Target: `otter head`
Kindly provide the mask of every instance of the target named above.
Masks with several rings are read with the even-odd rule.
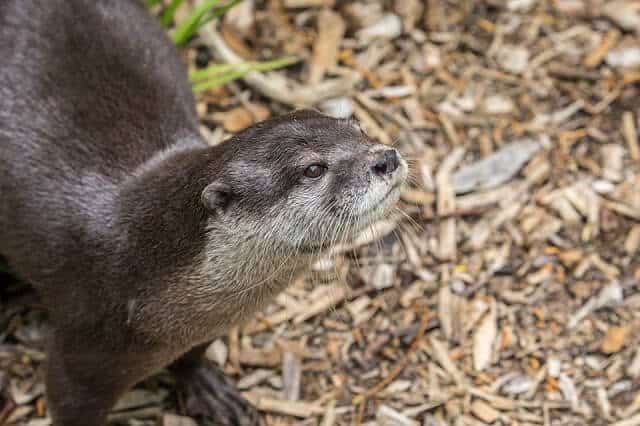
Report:
[[[372,141],[355,122],[332,118],[313,111],[303,110],[260,123],[242,132],[224,144],[221,170],[217,171],[201,194],[202,202],[212,216],[215,227],[241,236],[242,241],[263,247],[265,252],[292,255],[318,253],[335,243],[353,238],[357,233],[391,210],[399,198],[401,188],[408,174],[407,164],[395,149]]]

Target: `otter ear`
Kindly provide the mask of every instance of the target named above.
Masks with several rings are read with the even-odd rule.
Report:
[[[224,210],[228,205],[231,199],[231,192],[229,186],[219,181],[211,183],[205,188],[201,194],[201,201],[207,210],[212,213],[218,210]]]

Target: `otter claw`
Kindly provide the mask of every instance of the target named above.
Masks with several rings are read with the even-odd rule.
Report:
[[[188,416],[196,418],[205,418],[212,421],[217,425],[224,426],[260,426],[260,418],[257,411],[235,388],[218,368],[212,365],[203,365],[184,378],[180,379],[180,393],[184,402],[183,406]]]

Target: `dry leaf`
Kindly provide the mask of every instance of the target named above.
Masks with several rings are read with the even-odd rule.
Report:
[[[605,354],[611,354],[619,352],[625,345],[628,332],[628,329],[625,327],[619,327],[613,326],[608,329],[606,334],[602,342],[601,349]]]

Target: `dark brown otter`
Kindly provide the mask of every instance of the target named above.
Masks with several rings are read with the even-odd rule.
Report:
[[[397,199],[408,168],[396,151],[372,143],[355,124],[309,111],[300,111],[253,126],[217,147],[207,146],[199,135],[194,103],[183,64],[163,30],[136,0],[1,0],[0,13],[0,251],[17,274],[34,284],[50,314],[51,331],[47,348],[46,381],[50,411],[55,426],[102,426],[113,403],[131,386],[168,365],[190,397],[190,414],[208,415],[223,424],[255,424],[258,418],[217,371],[201,360],[205,344],[258,311],[319,253],[337,241],[349,238],[387,212]]]

